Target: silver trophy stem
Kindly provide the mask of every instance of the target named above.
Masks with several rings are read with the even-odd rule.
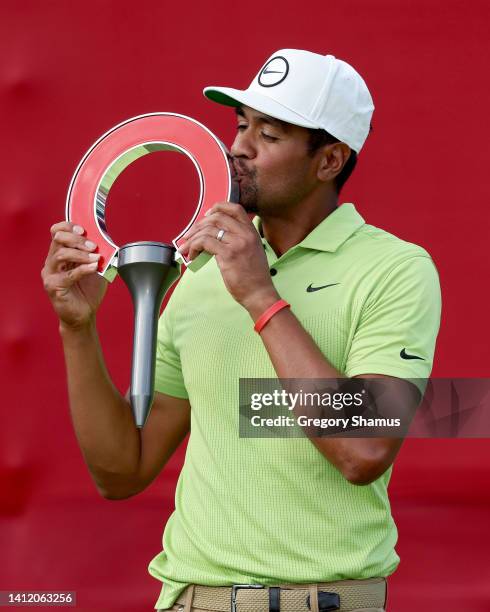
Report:
[[[136,426],[141,429],[145,424],[154,398],[154,384],[157,332],[159,311],[166,292],[179,276],[179,269],[174,260],[175,249],[172,245],[155,242],[137,242],[125,245],[119,249],[118,260],[118,272],[128,288],[132,297],[134,308],[134,333],[130,399]]]

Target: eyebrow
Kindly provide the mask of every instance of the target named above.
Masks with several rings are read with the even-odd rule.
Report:
[[[256,119],[257,122],[273,125],[271,126],[277,127],[285,132],[289,132],[289,124],[283,121],[269,116],[265,114],[260,114]],[[242,106],[237,106],[239,107],[235,107],[235,112],[237,116],[247,118]]]

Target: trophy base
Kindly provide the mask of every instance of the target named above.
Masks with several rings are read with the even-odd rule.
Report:
[[[130,398],[135,422],[138,428],[142,428],[147,420],[153,402],[158,320],[161,305],[164,297],[169,288],[180,277],[180,267],[175,261],[175,247],[169,244],[154,242],[136,242],[125,245],[119,249],[118,264],[118,272],[131,294],[134,306],[134,335]]]

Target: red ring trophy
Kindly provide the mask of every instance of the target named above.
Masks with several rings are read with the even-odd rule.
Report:
[[[130,399],[134,418],[138,429],[143,427],[149,414],[154,395],[155,363],[158,319],[161,305],[167,291],[180,275],[180,262],[195,272],[212,257],[204,251],[192,261],[188,261],[178,249],[183,234],[218,201],[238,201],[237,184],[232,181],[232,170],[225,147],[210,130],[194,119],[176,113],[151,113],[129,119],[115,126],[96,141],[80,161],[69,186],[66,204],[66,219],[85,228],[88,239],[98,244],[100,255],[98,273],[110,282],[119,274],[131,292],[134,308],[134,331]],[[105,207],[110,188],[124,169],[135,160],[154,151],[175,151],[188,155],[197,170],[200,186],[199,200],[193,216],[182,232],[170,244],[157,242],[134,242],[119,247],[110,239],[105,222]]]

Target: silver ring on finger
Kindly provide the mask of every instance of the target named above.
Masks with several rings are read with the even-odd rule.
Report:
[[[224,229],[220,229],[217,234],[216,239],[219,241],[221,241],[225,233],[225,231]]]

